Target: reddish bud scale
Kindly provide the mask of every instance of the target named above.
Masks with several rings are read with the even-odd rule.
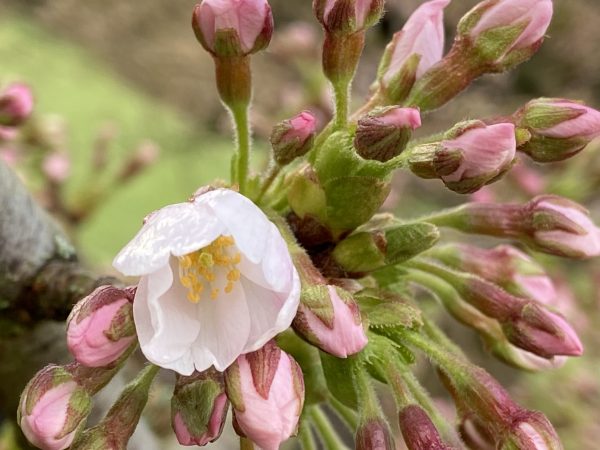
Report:
[[[406,444],[409,450],[451,450],[451,448],[443,442],[435,426],[425,411],[420,407],[416,405],[409,405],[401,410],[399,414],[399,420],[400,428]]]
[[[395,450],[394,440],[388,426],[383,419],[369,419],[363,424],[360,425],[357,431],[355,449],[358,450]]]

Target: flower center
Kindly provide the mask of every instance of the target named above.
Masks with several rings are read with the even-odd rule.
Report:
[[[219,297],[220,289],[214,285],[216,279],[217,271],[226,270],[226,283],[223,289],[226,294],[231,293],[235,282],[240,279],[241,274],[237,267],[241,260],[241,256],[239,252],[234,253],[231,248],[235,246],[235,242],[232,236],[220,236],[209,245],[192,253],[179,257],[179,278],[183,286],[188,289],[187,298],[191,303],[198,303],[204,291],[210,289],[210,298],[215,300]]]

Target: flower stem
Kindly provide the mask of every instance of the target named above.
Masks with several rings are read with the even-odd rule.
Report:
[[[247,189],[247,181],[249,168],[250,154],[250,134],[248,118],[248,106],[243,104],[239,104],[231,108],[232,115],[236,130],[237,152],[234,157],[235,161],[232,165],[232,182],[238,182],[240,193],[244,194]]]
[[[256,203],[259,204],[262,200],[269,189],[272,185],[274,181],[280,173],[282,169],[282,165],[273,163],[268,170],[267,175],[262,184],[261,189],[256,199]]]
[[[240,437],[240,450],[254,450],[255,448],[253,442],[246,438],[242,437]]]
[[[317,445],[313,434],[310,426],[307,422],[303,422],[300,428],[299,433],[299,437],[302,450],[317,450]]]
[[[333,85],[335,98],[335,115],[334,130],[341,130],[346,128],[348,123],[349,105],[349,101],[350,83],[342,81]]]
[[[321,438],[326,449],[347,450],[349,449],[343,442],[335,430],[326,416],[318,406],[313,406],[309,411],[309,415],[313,423],[318,431]]]
[[[331,396],[330,404],[333,409],[339,416],[352,430],[356,430],[358,426],[358,420],[356,414],[351,409],[347,407],[335,398]]]

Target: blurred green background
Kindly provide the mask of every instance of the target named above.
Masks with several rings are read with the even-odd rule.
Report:
[[[228,119],[215,93],[212,61],[196,42],[188,22],[195,1],[149,0],[105,0],[97,3],[78,0],[0,0],[0,85],[16,79],[31,84],[36,96],[36,115],[30,134],[52,142],[50,151],[32,140],[23,144],[25,155],[17,167],[41,201],[55,208],[58,217],[70,231],[86,262],[100,270],[110,270],[111,257],[133,236],[145,215],[165,204],[185,200],[196,188],[216,178],[226,178],[233,145],[228,129]],[[424,132],[441,130],[464,118],[508,114],[532,97],[555,96],[581,99],[600,108],[600,4],[599,0],[555,0],[556,16],[540,54],[513,73],[478,80],[467,93],[427,119]],[[320,32],[310,12],[310,1],[272,0],[277,28],[270,50],[253,58],[256,80],[253,119],[258,150],[266,148],[266,139],[273,124],[309,106],[324,121],[330,113],[325,80],[318,69]],[[576,281],[576,290],[587,325],[582,331],[589,355],[556,372],[543,375],[521,375],[480,355],[476,357],[512,386],[516,396],[530,407],[542,409],[554,421],[568,449],[595,450],[600,429],[600,379],[599,332],[592,326],[598,319],[597,268],[577,265],[568,272]],[[370,34],[368,45],[355,85],[357,103],[366,97],[384,45],[421,0],[388,0],[386,20]],[[423,183],[398,175],[392,208],[410,215],[463,200],[442,190],[437,182]],[[593,154],[569,172],[563,164],[549,171],[550,188],[597,207],[596,183],[581,178],[592,166]],[[72,164],[69,179],[54,188],[61,201],[50,198],[38,168],[44,152],[57,150],[68,156]],[[148,147],[159,150],[159,155],[132,176],[118,178],[137,151]],[[450,42],[456,22],[476,2],[456,0],[447,9],[447,29]],[[455,325],[467,346],[480,347],[469,331]],[[106,155],[107,163],[99,171],[93,162],[98,155]],[[554,274],[566,275],[568,270],[552,261]]]

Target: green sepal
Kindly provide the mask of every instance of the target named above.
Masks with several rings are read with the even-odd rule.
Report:
[[[503,59],[511,50],[511,48],[517,40],[523,34],[529,23],[528,19],[516,24],[500,27],[495,27],[485,31],[478,36],[474,44],[474,50],[481,63],[493,63],[497,62],[504,63]]]
[[[400,295],[389,292],[369,290],[363,292],[355,297],[363,316],[368,318],[368,328],[374,330],[388,328],[394,329],[399,327],[413,329],[420,328],[423,324],[421,311],[407,301]]]
[[[180,413],[183,421],[192,436],[200,436],[204,434],[208,431],[211,418],[213,414],[215,400],[223,393],[223,387],[213,379],[207,378],[205,379],[199,379],[183,386],[176,388],[176,391],[171,400],[171,411],[173,417],[176,413]]]

